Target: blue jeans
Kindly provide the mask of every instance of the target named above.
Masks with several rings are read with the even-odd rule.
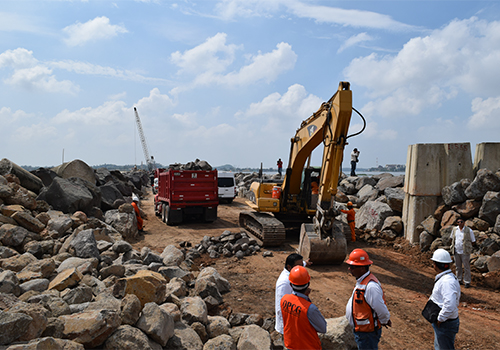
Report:
[[[453,320],[449,320],[441,324],[437,328],[437,323],[433,323],[432,325],[434,329],[434,344],[435,350],[444,350],[455,349],[454,346],[455,337],[459,330],[459,318]]]
[[[382,331],[382,329],[381,328],[371,332],[354,332],[354,337],[359,350],[369,350],[378,349],[378,344],[380,340]]]

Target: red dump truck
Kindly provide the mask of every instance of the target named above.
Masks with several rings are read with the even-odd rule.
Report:
[[[217,208],[219,203],[218,196],[218,186],[217,171],[193,170],[156,169],[155,176],[158,180],[158,192],[155,197],[155,214],[159,216],[161,215],[162,221],[169,225],[173,225],[181,223],[185,217],[193,215],[200,216],[205,222],[214,222],[217,218]]]

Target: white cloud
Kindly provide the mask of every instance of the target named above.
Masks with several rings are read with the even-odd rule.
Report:
[[[234,61],[235,51],[243,47],[232,44],[226,45],[227,34],[223,33],[218,33],[214,36],[209,38],[203,43],[194,48],[181,53],[177,51],[171,54],[171,61],[181,68],[180,73],[183,72],[197,74],[202,72],[209,73],[219,73],[225,71],[228,66]]]
[[[131,118],[133,112],[130,108],[126,108],[124,101],[107,101],[102,105],[95,108],[89,107],[82,108],[79,110],[72,112],[68,110],[64,110],[56,115],[51,121],[56,124],[73,123],[98,126],[118,124],[128,117]]]
[[[34,116],[31,114],[25,112],[21,110],[17,110],[14,112],[12,112],[11,108],[7,107],[4,107],[0,108],[0,124],[4,125],[13,124],[18,121],[25,121]]]
[[[8,84],[24,88],[28,90],[35,90],[54,93],[64,93],[75,94],[79,91],[79,87],[75,85],[70,81],[66,80],[62,81],[58,81],[52,73],[52,70],[44,66],[38,65],[31,68],[17,69],[12,76],[4,80]]]
[[[281,43],[277,44],[276,49],[267,53],[259,53],[248,58],[250,63],[242,67],[238,71],[234,71],[224,74],[225,71],[234,59],[234,52],[238,46],[230,45],[225,45],[225,41],[226,35],[219,33],[199,46],[192,49],[183,54],[177,52],[172,55],[172,60],[181,68],[181,72],[188,71],[193,71],[198,74],[189,86],[181,86],[171,90],[174,94],[191,87],[214,84],[230,86],[246,85],[262,81],[268,83],[274,81],[281,74],[286,71],[294,68],[297,58],[297,56],[288,43]],[[226,59],[221,60],[217,54],[221,51],[228,56]]]
[[[484,100],[480,98],[475,98],[472,102],[471,110],[474,114],[469,118],[468,125],[470,129],[500,129],[500,97],[492,97]]]
[[[350,47],[357,45],[363,42],[374,40],[374,38],[366,33],[365,31],[364,33],[360,33],[356,35],[352,36],[345,41],[338,50],[337,52],[339,53]]]
[[[15,134],[17,139],[31,142],[36,141],[40,141],[44,142],[48,140],[58,136],[58,131],[54,126],[48,125],[44,122],[37,124],[27,125],[21,126],[17,128]]]
[[[22,48],[18,48],[14,50],[7,50],[0,54],[0,68],[5,67],[10,67],[15,69],[32,67],[39,62],[33,57],[33,52]]]
[[[19,14],[11,12],[0,12],[0,32],[27,32],[40,34],[41,29],[35,25],[37,19],[26,15],[20,16]]]
[[[85,44],[88,42],[112,38],[121,33],[128,33],[127,29],[123,26],[110,24],[109,18],[103,16],[101,17],[97,17],[82,24],[78,22],[72,25],[66,27],[62,30],[69,36],[64,41],[69,46],[80,46]]]
[[[367,88],[369,97],[373,99],[363,110],[383,116],[394,116],[417,115],[426,109],[438,107],[445,101],[456,97],[460,91],[476,96],[483,94],[500,94],[498,79],[500,75],[500,65],[494,63],[500,61],[500,22],[489,22],[473,18],[466,20],[456,20],[424,37],[416,37],[407,42],[397,55],[380,56],[376,54],[354,59],[343,72],[350,82]]]
[[[354,10],[345,9],[327,6],[322,6],[314,5],[311,1],[289,0],[222,0],[216,5],[215,9],[219,16],[227,20],[231,20],[238,17],[269,16],[283,8],[297,17],[315,20],[319,23],[328,23],[359,28],[360,27],[390,30],[416,30],[419,28],[393,20],[390,16],[370,11]]]
[[[175,101],[166,94],[162,94],[158,88],[153,88],[150,92],[149,96],[141,99],[137,102],[136,107],[140,113],[154,113],[158,115],[163,115],[169,111],[172,107],[176,105],[176,101]]]

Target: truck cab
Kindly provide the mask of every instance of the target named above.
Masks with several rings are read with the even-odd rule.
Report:
[[[224,202],[231,203],[236,196],[236,191],[234,173],[228,172],[218,171],[218,196],[220,202]]]

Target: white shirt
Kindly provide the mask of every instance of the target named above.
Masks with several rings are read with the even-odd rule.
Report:
[[[456,227],[455,236],[455,253],[458,254],[462,254],[464,253],[463,249],[464,237],[464,230],[465,232],[467,226],[464,226],[461,230],[459,226]],[[471,242],[475,242],[475,237],[473,231],[469,228]]]
[[[359,152],[352,151],[351,154],[351,161],[357,161],[358,157],[360,152],[358,151]]]
[[[288,294],[292,294],[293,291],[290,285],[289,278],[290,271],[284,269],[281,273],[276,283],[275,296],[275,312],[276,316],[275,327],[276,331],[283,335],[284,331],[283,318],[281,312],[281,300],[284,295]]]
[[[438,316],[438,321],[443,322],[449,319],[456,319],[458,316],[458,308],[461,292],[459,283],[455,275],[449,270],[439,273],[435,278],[435,282],[432,293],[430,298],[441,308],[441,310]]]
[[[387,324],[390,319],[390,314],[385,303],[383,299],[383,292],[381,287],[379,283],[367,283],[364,296],[366,301],[370,306],[373,310],[377,316],[381,324]],[[352,312],[352,301],[354,293],[356,289],[361,283],[370,273],[369,271],[356,280],[356,285],[350,298],[346,306],[346,317],[352,327],[354,327]]]

